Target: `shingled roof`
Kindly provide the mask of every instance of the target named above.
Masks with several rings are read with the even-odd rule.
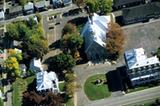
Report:
[[[130,4],[131,3],[145,1],[143,0],[113,0],[114,7],[121,6],[121,5]]]
[[[133,20],[137,19],[138,20],[140,18],[146,18],[144,19],[149,18],[153,18],[159,14],[160,14],[160,2],[152,2],[154,3],[150,3],[134,7],[133,7],[126,9],[123,10],[123,16],[124,20],[130,20],[135,19]]]

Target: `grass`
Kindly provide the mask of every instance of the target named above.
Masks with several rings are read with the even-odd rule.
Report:
[[[93,76],[92,76],[87,79],[84,86],[84,90],[87,96],[90,100],[96,100],[105,98],[110,96],[110,92],[109,92],[107,84],[97,85],[94,84],[93,81],[94,83],[97,79],[101,79],[105,81],[104,82],[108,81],[106,80],[106,76],[103,74],[98,74]]]
[[[73,98],[69,98],[71,99],[68,99],[67,103],[66,101],[66,106],[74,106]]]
[[[22,96],[24,95],[22,95],[24,91],[26,91],[28,83],[29,84],[34,80],[35,76],[30,76],[32,77],[29,77],[25,79],[17,78],[15,82],[14,82],[12,86],[13,90],[12,95],[12,100],[13,106],[21,106],[22,104]]]
[[[61,92],[64,92],[65,90],[65,82],[61,82],[63,83],[59,83],[59,88]]]
[[[128,89],[128,93],[134,92],[142,90],[149,88],[151,87],[148,86],[140,86],[132,89]]]
[[[133,87],[135,88],[128,89],[128,93],[134,92],[146,89],[154,87],[159,86],[160,84],[159,82],[152,82],[152,83],[144,85]]]
[[[0,106],[1,106],[5,105],[3,103],[3,101],[4,100],[0,99]]]

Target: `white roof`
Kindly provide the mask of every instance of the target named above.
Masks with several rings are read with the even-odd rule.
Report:
[[[55,85],[54,87],[53,80],[55,82],[56,86],[57,89],[58,87],[58,80],[56,75],[55,72],[49,72],[49,73],[45,71],[43,71],[38,73],[37,74],[37,86],[36,87],[37,91],[45,90],[48,89],[52,89],[53,88],[54,89]]]
[[[85,40],[85,49],[87,50],[89,46],[93,43],[93,41],[97,42],[98,44],[104,47],[106,46],[106,34],[108,31],[108,24],[111,20],[111,17],[109,16],[100,16],[95,13],[94,13],[92,17],[92,19],[88,18],[88,21],[84,27],[82,32],[81,34],[82,38],[83,36]]]
[[[0,19],[4,19],[5,15],[4,17],[4,11],[0,11]]]
[[[126,64],[127,64],[129,69],[137,68],[150,65],[158,63],[160,63],[158,58],[156,56],[148,58],[147,57],[145,54],[145,53],[143,48],[137,48],[139,49],[134,49],[126,51],[125,54]]]
[[[30,10],[34,9],[34,4],[32,2],[28,2],[24,7],[24,10]]]
[[[33,70],[38,68],[39,69],[35,71],[42,71],[43,70],[41,62],[41,60],[39,59],[34,58],[34,60],[33,58],[30,65],[30,69]]]

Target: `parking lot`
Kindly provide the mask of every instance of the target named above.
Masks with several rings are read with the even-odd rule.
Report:
[[[152,22],[146,23],[132,24],[134,25],[125,26],[124,29],[125,34],[126,38],[125,50],[128,50],[129,49],[142,47],[144,48],[148,56],[151,56],[151,52],[154,51],[156,51],[157,48],[160,47],[160,38],[159,40],[160,34],[160,18],[159,20],[155,20]]]

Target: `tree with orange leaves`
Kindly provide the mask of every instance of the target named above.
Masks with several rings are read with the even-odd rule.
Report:
[[[107,52],[110,59],[114,60],[118,59],[118,58],[122,52],[123,51],[123,47],[125,39],[125,37],[122,29],[120,25],[116,23],[111,22],[110,24],[109,22],[109,30],[107,34],[106,33],[107,38],[106,45]]]

